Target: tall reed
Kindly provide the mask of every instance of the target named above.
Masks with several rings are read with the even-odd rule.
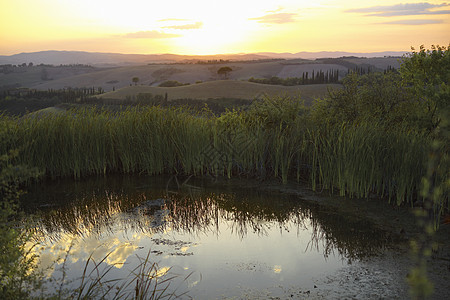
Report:
[[[310,160],[312,166],[311,177],[313,188],[318,184],[327,189],[337,188],[341,195],[346,195],[358,197],[367,197],[372,193],[395,201],[399,204],[406,201],[412,202],[417,195],[424,172],[424,164],[426,160],[430,142],[426,136],[402,129],[387,130],[383,126],[375,124],[364,124],[356,126],[348,126],[344,124],[340,127],[324,127],[309,132],[311,141]]]
[[[229,177],[238,176],[278,177],[284,182],[308,177],[313,188],[337,189],[341,195],[356,197],[367,197],[372,194],[400,203],[413,201],[417,196],[431,141],[426,135],[400,127],[387,129],[383,124],[364,122],[360,124],[344,124],[334,127],[313,123],[305,116],[303,108],[296,102],[282,97],[257,104],[246,111],[229,111],[219,117],[202,115],[185,109],[153,107],[134,107],[118,112],[94,109],[84,109],[30,116],[19,119],[0,117],[1,129],[0,150],[20,149],[19,163],[38,167],[51,177],[71,177],[78,178],[91,174],[103,175],[110,172],[157,174],[181,174],[225,176]]]

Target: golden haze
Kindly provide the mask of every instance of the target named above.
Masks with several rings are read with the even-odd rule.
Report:
[[[445,45],[449,44],[450,20],[450,4],[439,1],[410,0],[406,3],[389,0],[374,1],[362,0],[324,0],[320,1],[284,0],[279,1],[259,0],[230,0],[226,2],[210,0],[174,1],[159,1],[130,0],[126,1],[92,0],[16,0],[3,2],[0,6],[0,55],[47,50],[73,50],[99,52],[201,54],[268,52],[333,51],[371,52],[393,50],[408,51],[411,46],[438,44]]]

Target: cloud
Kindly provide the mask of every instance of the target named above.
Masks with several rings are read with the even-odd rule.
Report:
[[[277,13],[285,9],[283,8],[285,7],[279,6],[278,7],[278,8],[274,10],[268,11],[266,12],[273,13]]]
[[[189,21],[186,19],[170,18],[165,18],[167,19],[163,19],[157,20],[160,22],[175,21]]]
[[[439,24],[443,23],[443,20],[439,20],[423,19],[419,19],[415,20],[401,20],[388,22],[380,23],[378,24],[385,24],[404,25],[420,25],[435,24]]]
[[[450,10],[429,10],[436,8],[450,6],[446,3],[438,4],[432,4],[424,2],[422,3],[411,3],[399,4],[388,6],[376,6],[370,7],[345,10],[345,12],[354,13],[367,13],[366,16],[380,16],[384,17],[397,16],[420,15],[431,15],[446,14],[450,14]]]
[[[198,29],[204,26],[202,22],[197,22],[195,23],[180,25],[178,25],[166,26],[162,28],[176,29],[185,30],[194,29]]]
[[[154,39],[171,38],[178,37],[181,35],[165,33],[159,31],[154,30],[150,31],[142,31],[131,33],[124,34],[123,37],[128,38],[139,38],[150,39]]]
[[[249,18],[249,20],[255,20],[261,23],[275,24],[279,24],[290,23],[297,21],[295,19],[296,14],[294,13],[275,13],[273,14],[268,14],[264,16],[255,18]]]

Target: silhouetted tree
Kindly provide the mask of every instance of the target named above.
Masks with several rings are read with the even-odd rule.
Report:
[[[45,68],[43,68],[41,72],[41,80],[45,80],[43,81],[49,80],[48,73],[47,69]]]
[[[217,72],[219,75],[225,77],[226,80],[228,78],[228,74],[233,70],[231,68],[227,66],[228,67],[223,67],[219,68],[219,70]]]

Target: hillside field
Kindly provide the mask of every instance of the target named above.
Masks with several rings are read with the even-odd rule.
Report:
[[[365,70],[369,68],[374,71],[382,71],[388,67],[398,68],[400,59],[391,57],[365,58],[349,58],[327,58],[311,60],[303,59],[285,59],[256,61],[230,61],[219,63],[184,63],[180,62],[174,63],[151,63],[143,65],[100,67],[93,67],[86,65],[65,65],[57,66],[43,65],[28,67],[14,67],[0,66],[0,89],[11,88],[31,88],[41,90],[70,88],[101,88],[107,92],[134,85],[132,81],[133,77],[139,77],[138,85],[156,87],[166,81],[177,81],[184,84],[191,84],[227,79],[236,81],[247,81],[250,77],[268,79],[272,77],[286,78],[291,77],[301,77],[307,71],[311,79],[312,73],[332,71],[338,71],[340,80],[347,74],[348,70],[357,68]],[[218,70],[225,65],[233,70],[225,78],[218,74]]]
[[[134,86],[129,86],[112,92],[108,92],[99,96],[100,98],[109,99],[118,99],[122,100],[129,96],[133,97],[141,93],[150,93],[154,95],[167,95],[168,100],[183,99],[200,99],[205,100],[209,99],[230,98],[251,100],[263,97],[266,93],[268,96],[281,95],[288,95],[294,97],[300,97],[305,100],[305,104],[310,104],[314,98],[325,96],[330,88],[335,89],[342,87],[338,84],[321,84],[294,86],[282,86],[253,83],[245,81],[229,80],[220,80],[177,87],[156,87],[140,85]]]

